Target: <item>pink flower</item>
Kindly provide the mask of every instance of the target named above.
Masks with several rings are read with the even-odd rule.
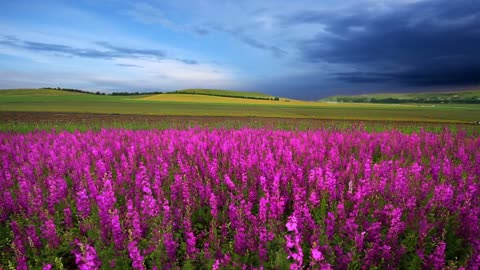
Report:
[[[287,221],[286,226],[288,230],[289,231],[294,232],[292,231],[297,231],[297,220],[295,216],[290,216],[288,219],[288,223]]]
[[[324,259],[323,254],[317,249],[319,248],[313,248],[311,251],[312,257],[314,260],[318,262]]]

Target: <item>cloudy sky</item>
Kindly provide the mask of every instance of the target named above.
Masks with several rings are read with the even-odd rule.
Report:
[[[344,0],[288,1],[226,0],[122,1],[118,0],[42,1],[16,1],[0,1],[0,88],[38,87],[53,86],[109,91],[118,90],[148,91],[152,90],[165,91],[186,88],[215,88],[258,91],[295,98],[312,99],[337,94],[380,92],[402,92],[473,88],[480,86],[480,0]]]

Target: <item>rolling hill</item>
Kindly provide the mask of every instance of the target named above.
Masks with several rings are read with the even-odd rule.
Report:
[[[360,95],[340,96],[333,96],[322,99],[319,101],[328,102],[344,102],[367,103],[387,103],[391,104],[398,103],[436,103],[434,104],[445,103],[470,104],[480,104],[480,90],[472,90],[468,91],[435,92],[419,93],[414,93],[370,94]]]
[[[80,92],[76,92],[68,91],[53,89],[46,89],[42,88],[40,89],[10,89],[0,90],[0,97],[40,97],[63,96],[71,96],[90,95],[94,93]]]
[[[14,112],[87,113],[110,114],[191,116],[201,117],[206,116],[267,117],[305,118],[351,120],[413,121],[470,123],[480,121],[480,107],[476,104],[395,104],[353,103],[345,102],[341,103],[313,102],[284,99],[275,100],[270,99],[242,98],[246,92],[213,92],[198,93],[147,94],[128,96],[122,96],[88,93],[80,93],[50,89],[25,89],[23,90],[0,90],[0,112]],[[222,96],[230,93],[229,97]]]

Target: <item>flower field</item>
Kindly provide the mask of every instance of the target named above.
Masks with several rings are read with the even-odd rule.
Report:
[[[261,129],[207,129],[134,131],[118,129],[81,132],[62,132],[0,133],[0,269],[310,269],[426,269],[480,269],[480,140],[478,136],[445,130],[439,133],[421,132],[406,134],[394,130],[371,133],[359,130],[284,131]]]

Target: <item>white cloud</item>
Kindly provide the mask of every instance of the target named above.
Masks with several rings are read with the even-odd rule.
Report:
[[[130,65],[133,67],[126,67],[129,71],[130,76],[134,79],[142,79],[154,83],[160,87],[173,88],[175,89],[185,87],[225,87],[234,83],[235,79],[234,72],[225,69],[225,67],[202,63],[193,65],[184,63],[180,61],[174,60],[151,61],[146,59],[118,59],[115,63],[122,65]]]

